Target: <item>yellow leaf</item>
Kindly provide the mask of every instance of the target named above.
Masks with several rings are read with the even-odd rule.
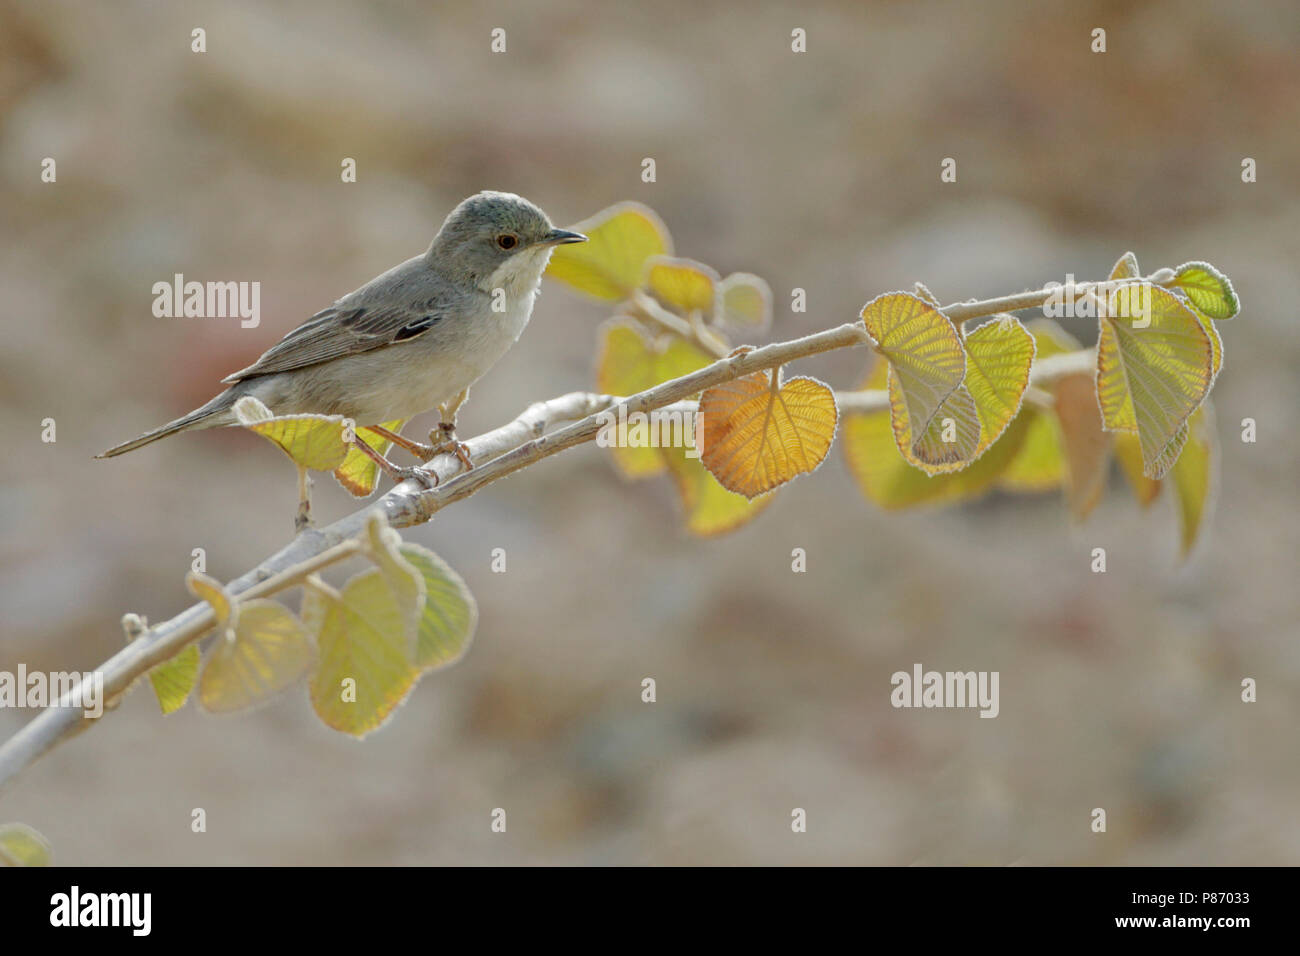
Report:
[[[770,326],[772,315],[772,294],[768,283],[756,275],[745,273],[733,273],[722,280],[719,286],[720,313],[715,317],[715,324],[738,334],[762,334]]]
[[[476,602],[462,578],[435,553],[419,545],[407,543],[401,546],[402,557],[422,575],[427,595],[422,612],[414,661],[417,667],[429,671],[450,666],[463,656],[474,636],[478,614]]]
[[[1234,317],[1240,311],[1240,303],[1230,280],[1213,266],[1205,262],[1190,262],[1178,267],[1173,285],[1184,291],[1194,306],[1201,312],[1213,319],[1224,320]]]
[[[13,866],[50,866],[52,850],[49,843],[40,833],[30,826],[20,823],[0,824],[0,865]]]
[[[663,303],[684,313],[698,312],[711,315],[715,305],[716,288],[720,280],[716,272],[708,266],[693,260],[658,256],[647,259],[644,285]]]
[[[379,470],[376,462],[355,447],[350,447],[342,464],[333,473],[338,482],[355,497],[366,497],[373,493],[377,483]],[[381,437],[368,427],[358,426],[355,430],[356,436],[382,455],[386,454],[391,444],[389,440]],[[385,423],[381,423],[381,427],[398,434],[406,422],[403,418]]]
[[[694,345],[676,336],[664,336],[652,343],[627,319],[617,319],[603,325],[601,346],[597,361],[597,387],[602,393],[625,397],[638,393],[670,379],[682,376],[711,363],[712,358]],[[665,464],[656,447],[631,447],[620,444],[612,447],[615,462],[623,473],[630,478],[643,478],[664,471]]]
[[[255,599],[241,604],[238,627],[219,633],[217,643],[203,668],[199,683],[199,700],[205,710],[216,713],[233,712],[262,704],[300,678],[312,664],[312,649],[297,619],[284,607],[274,601]]]
[[[218,632],[234,628],[238,622],[238,609],[231,597],[220,582],[201,572],[190,571],[186,577],[186,585],[192,594],[209,604],[213,611],[216,619]]]
[[[946,399],[958,389],[966,373],[966,357],[960,333],[943,313],[918,296],[900,292],[882,295],[865,305],[861,315],[867,330],[876,343],[876,349],[890,364],[889,388],[895,436],[903,455],[924,465],[943,465],[970,453],[978,442],[978,421],[972,439],[971,422],[975,415],[973,402],[959,396],[943,416],[938,415]],[[953,448],[954,443],[936,441],[930,427],[936,418],[950,418],[961,434],[963,447]]]
[[[974,398],[964,385],[960,385],[944,399],[929,425],[919,437],[913,433],[906,401],[896,369],[891,366],[888,386],[892,421],[896,444],[910,464],[931,475],[963,470],[976,457],[980,436],[981,425]]]
[[[774,493],[767,493],[752,499],[724,488],[709,472],[698,458],[686,457],[686,448],[661,448],[658,452],[667,465],[681,504],[687,530],[693,534],[707,537],[729,532],[747,523],[765,509],[775,497]]]
[[[401,552],[402,540],[395,530],[389,527],[383,515],[376,510],[367,519],[367,554],[376,564],[390,588],[404,621],[411,657],[415,658],[418,635],[426,597],[425,580],[422,574],[405,560]]]
[[[1182,557],[1186,558],[1192,551],[1202,528],[1207,525],[1214,505],[1216,459],[1217,449],[1215,438],[1212,410],[1207,402],[1189,419],[1190,438],[1168,474],[1176,495]]]
[[[1104,431],[1095,395],[1093,377],[1090,373],[1077,373],[1058,378],[1053,386],[1055,405],[1065,453],[1065,489],[1067,503],[1072,517],[1077,521],[1084,519],[1099,501],[1104,488],[1107,469],[1110,436]]]
[[[984,452],[1001,434],[1019,411],[1036,352],[1034,338],[1016,319],[1008,317],[986,323],[965,336],[967,367],[964,385],[974,400],[980,423],[979,443],[975,452],[976,457]]]
[[[1160,480],[1145,476],[1140,444],[1135,433],[1127,432],[1119,432],[1114,435],[1114,452],[1123,472],[1141,507],[1146,508],[1154,501],[1159,494],[1162,484]]]
[[[884,510],[897,510],[920,505],[948,504],[974,499],[988,491],[1001,476],[1023,446],[1029,411],[1019,414],[984,454],[964,470],[930,476],[904,459],[895,442],[889,411],[880,411],[861,414],[845,414],[842,441],[849,469],[864,496]]]
[[[1068,333],[1054,320],[1040,317],[1027,322],[1026,328],[1034,337],[1036,353],[1035,358],[1039,360],[1052,356],[1080,350],[1082,346],[1075,338]]]
[[[382,725],[413,688],[421,670],[410,659],[403,615],[379,569],[372,569],[349,579],[338,599],[325,598],[327,605],[318,638],[319,660],[310,682],[310,697],[317,716],[328,726],[359,738]]]
[[[332,416],[307,414],[267,417],[270,413],[263,404],[250,396],[246,396],[235,403],[234,411],[241,425],[271,440],[299,466],[313,470],[332,471],[345,461],[349,448],[344,436],[352,421],[336,414]]]
[[[1065,461],[1059,425],[1054,416],[1032,407],[1024,407],[1008,430],[1023,422],[1023,437],[1015,455],[998,477],[998,486],[1012,492],[1030,493],[1047,491],[1061,486],[1064,480]]]
[[[1141,327],[1131,316],[1102,317],[1095,391],[1106,430],[1137,430],[1143,456],[1144,470],[1148,477],[1161,478],[1173,462],[1164,453],[1181,426],[1206,397],[1213,378],[1213,344],[1194,312],[1167,290],[1145,283],[1131,288],[1134,302],[1146,291],[1150,294],[1149,326]]]
[[[627,298],[641,286],[646,260],[657,255],[671,255],[672,243],[667,229],[657,215],[646,206],[633,202],[623,202],[610,207],[570,228],[586,235],[588,242],[560,245],[553,253],[545,275],[565,283],[581,293],[598,300],[617,301]]]
[[[703,419],[703,446],[700,460],[725,489],[753,498],[817,468],[825,457],[832,442],[837,421],[837,410],[832,392],[825,384],[808,377],[796,377],[780,385],[778,369],[768,375],[760,372],[709,388],[700,397],[699,412]]]
[[[167,715],[180,709],[186,702],[198,678],[201,656],[198,646],[192,643],[172,658],[157,665],[148,672],[149,679],[163,714]]]

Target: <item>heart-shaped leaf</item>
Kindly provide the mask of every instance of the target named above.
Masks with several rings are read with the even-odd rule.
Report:
[[[705,314],[713,313],[719,280],[717,273],[707,265],[689,259],[655,256],[647,260],[645,278],[643,285],[663,303],[683,313],[699,312]]]
[[[570,228],[586,235],[588,242],[561,245],[553,251],[545,276],[565,283],[579,292],[598,300],[619,301],[627,298],[642,285],[646,261],[655,255],[671,255],[672,243],[667,228],[653,211],[638,202],[623,202],[610,207]]]
[[[781,383],[778,369],[768,375],[760,372],[715,386],[702,393],[698,409],[703,418],[702,463],[725,489],[753,498],[816,469],[825,458],[833,439],[838,416],[833,394],[825,384],[808,377],[797,377]]]
[[[1240,310],[1240,303],[1230,280],[1212,265],[1206,262],[1188,262],[1177,268],[1173,285],[1185,292],[1188,298],[1198,310],[1214,320],[1225,320],[1234,317]]]

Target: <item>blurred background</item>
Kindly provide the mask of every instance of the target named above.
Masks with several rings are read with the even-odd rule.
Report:
[[[1293,3],[780,4],[400,3],[0,2],[0,285],[3,289],[0,669],[87,670],[120,648],[123,611],[162,621],[191,604],[182,581],[199,546],[213,575],[228,581],[289,540],[296,493],[293,468],[257,436],[229,431],[185,435],[108,462],[90,456],[192,408],[301,320],[390,266],[422,251],[453,204],[484,187],[523,193],[563,226],[626,198],[649,203],[670,226],[679,254],[766,277],[776,293],[775,339],[850,321],[874,295],[923,281],[945,302],[1103,275],[1130,248],[1146,270],[1207,258],[1234,279],[1244,313],[1221,327],[1227,361],[1214,393],[1222,451],[1218,512],[1197,554],[1180,567],[1169,495],[1142,514],[1118,476],[1090,521],[1072,529],[1059,496],[993,497],[959,508],[883,514],[860,497],[836,448],[817,475],[794,482],[756,522],[720,540],[687,537],[668,480],[627,484],[595,446],[575,449],[486,490],[406,535],[436,550],[464,575],[481,607],[477,638],[459,666],[425,678],[389,724],[360,744],[321,726],[300,691],[246,716],[160,715],[148,689],[34,766],[0,796],[0,821],[24,820],[52,840],[56,862],[83,864],[828,864],[1289,864],[1299,859],[1296,435],[1300,229],[1299,6]],[[548,284],[520,344],[477,386],[460,419],[464,435],[500,425],[534,400],[590,386],[601,307]],[[1001,714],[891,709],[889,675],[919,662],[927,669],[1000,671]],[[152,316],[153,282],[261,281],[262,324]],[[858,382],[867,358],[858,350],[797,365],[842,388]],[[314,497],[322,524],[358,506],[324,475]],[[9,737],[32,713],[3,710],[0,736]],[[1108,574],[1089,573],[1091,548],[1108,549]],[[1259,703],[1240,702],[1241,678],[1259,680]],[[1108,833],[1090,833],[1091,808],[1107,808]],[[958,183],[939,182],[942,158],[957,158]],[[808,312],[790,314],[791,288],[807,289]],[[1258,420],[1258,443],[1239,441],[1242,418]],[[358,183],[340,183],[342,158],[357,159]],[[808,833],[791,834],[791,808],[807,810]],[[508,833],[489,832],[494,807],[508,810]],[[1106,28],[1108,53],[1090,53],[1092,28]],[[658,703],[640,702],[642,678],[657,679]],[[1257,160],[1258,183],[1241,183],[1241,158]],[[43,158],[57,158],[57,184],[40,182]],[[207,834],[190,832],[192,808],[207,810]],[[642,158],[656,158],[658,182],[640,182]],[[806,549],[808,573],[791,573],[792,548]],[[207,53],[190,52],[193,28],[207,30]],[[793,28],[807,30],[807,53],[790,52]],[[39,441],[45,417],[57,419],[57,443]],[[507,550],[508,573],[490,573],[496,547]],[[506,29],[507,53],[488,50],[496,27]],[[1096,329],[1065,320],[1087,342]]]

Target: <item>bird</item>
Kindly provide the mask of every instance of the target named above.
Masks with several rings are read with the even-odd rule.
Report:
[[[372,430],[425,461],[447,450],[455,453],[467,470],[474,466],[465,446],[455,438],[455,417],[469,390],[517,341],[529,321],[542,275],[556,246],[587,241],[582,233],[557,228],[538,206],[517,194],[488,190],[464,199],[447,217],[426,251],[375,277],[293,329],[252,364],[223,378],[226,389],[190,413],[103,452],[95,458],[111,458],[181,432],[238,425],[234,404],[246,395],[258,399],[277,416],[308,413],[343,416]],[[441,420],[425,445],[384,429],[380,423],[409,418],[439,408]],[[429,485],[430,471],[397,466],[362,440],[353,443],[396,482],[413,477]]]

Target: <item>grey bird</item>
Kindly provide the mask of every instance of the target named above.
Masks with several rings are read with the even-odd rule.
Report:
[[[472,464],[455,436],[455,415],[471,385],[490,369],[518,339],[529,320],[542,275],[556,245],[587,240],[582,234],[555,228],[541,208],[515,194],[487,190],[464,200],[449,214],[427,251],[381,274],[301,324],[249,366],[222,379],[230,387],[190,413],[100,454],[99,459],[120,455],[179,432],[238,424],[233,407],[242,396],[256,397],[276,415],[307,413],[347,416],[360,426],[373,426],[440,408],[442,441],[434,441],[439,431],[430,432],[428,446],[385,432],[397,444],[425,460],[444,450],[454,450],[468,469]],[[356,447],[372,456],[393,479],[428,476],[414,469],[397,467],[360,441]]]

